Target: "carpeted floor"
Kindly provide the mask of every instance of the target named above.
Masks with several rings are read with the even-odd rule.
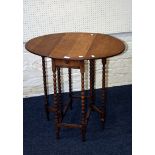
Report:
[[[126,86],[112,87],[107,89],[107,115],[105,125],[103,130],[99,121],[99,117],[97,113],[92,113],[90,118],[89,123],[87,130],[87,138],[85,143],[81,141],[80,129],[61,129],[61,135],[60,140],[56,140],[55,137],[54,127],[53,114],[50,115],[51,120],[47,122],[45,115],[43,103],[45,98],[43,96],[28,98],[24,98],[23,103],[24,121],[23,119],[24,134],[23,136],[24,140],[23,144],[24,148],[24,155],[131,155],[132,153],[132,88],[131,84]],[[73,110],[68,112],[65,119],[66,122],[79,123],[81,101],[76,99],[73,105]],[[97,96],[96,103],[100,103],[101,90],[97,90],[96,93]],[[63,101],[67,96],[67,94],[64,94]],[[52,100],[53,96],[49,96],[50,100]]]

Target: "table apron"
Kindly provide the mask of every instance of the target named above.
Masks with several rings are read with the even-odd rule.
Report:
[[[73,60],[66,60],[56,59],[52,59],[53,62],[54,60],[55,67],[69,68],[80,69],[82,66],[83,68],[84,62],[84,61],[77,60],[79,61],[75,60],[77,61]]]

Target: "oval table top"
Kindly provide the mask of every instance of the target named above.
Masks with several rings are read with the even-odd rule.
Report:
[[[59,33],[46,35],[37,37],[30,40],[26,43],[25,48],[30,52],[37,55],[42,56],[58,59],[82,60],[95,59],[111,57],[117,55],[121,53],[125,50],[125,46],[123,42],[120,40],[116,38],[109,35],[97,33],[87,33],[75,32],[71,32],[69,33]]]

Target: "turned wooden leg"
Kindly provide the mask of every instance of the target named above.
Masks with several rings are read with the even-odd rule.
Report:
[[[59,106],[57,98],[57,91],[56,76],[56,68],[54,62],[54,60],[52,60],[52,66],[53,76],[53,80],[54,94],[54,106],[56,110],[55,115],[55,122],[56,134],[56,138],[59,139],[60,135],[60,127],[58,127],[58,125],[60,121]]]
[[[72,72],[71,74],[71,68],[68,68],[69,80],[69,91],[70,105],[71,110],[72,108],[72,76],[71,78],[72,74],[71,76]]]
[[[95,67],[95,60],[90,60],[90,108],[93,103],[94,105],[95,99],[94,86],[95,72],[94,65]]]
[[[48,107],[49,105],[47,92],[47,88],[46,75],[46,70],[45,61],[45,57],[42,57],[42,63],[43,77],[44,91],[44,96],[45,94],[44,101],[45,105],[44,103],[45,107],[45,110],[47,119],[49,122],[49,114]]]
[[[60,67],[58,67],[57,70],[57,74],[58,78],[57,76],[58,84],[58,98],[59,108],[61,112],[60,121],[62,120],[63,112],[63,107],[61,97],[61,77],[60,73],[61,75],[60,71]]]
[[[84,73],[83,69],[79,70],[81,71],[81,111],[82,109],[81,113],[82,111],[82,117],[81,122],[82,126],[81,130],[82,136],[82,141],[85,141],[86,129],[86,117],[85,106],[85,102],[84,87]]]
[[[104,122],[105,118],[105,71],[106,59],[102,59],[102,102],[101,109],[103,113],[101,115],[101,122]]]

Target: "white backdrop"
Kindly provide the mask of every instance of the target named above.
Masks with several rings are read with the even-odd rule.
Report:
[[[91,32],[112,33],[127,32],[131,32],[131,0],[24,0],[24,42],[28,41],[27,40],[40,35],[58,32],[80,31]]]
[[[131,32],[131,0],[24,0],[24,45],[25,47],[25,42],[34,37],[51,33],[64,32],[78,31],[85,32],[93,32],[106,33],[110,34],[117,33],[113,35],[125,41],[128,45],[127,50],[122,54],[116,57],[108,59],[107,74],[108,72],[107,83],[106,85],[107,87],[124,85],[132,83],[131,74],[131,67],[132,57],[131,53],[132,49],[132,33],[121,33],[124,32]],[[34,55],[30,53],[24,48],[24,58],[23,71],[24,77],[23,82],[24,88],[24,97],[43,95],[42,70],[41,60],[39,56]],[[51,60],[47,59],[49,93],[53,93],[53,88],[51,66]],[[100,89],[101,85],[101,65],[100,61],[97,61],[96,76],[96,82],[95,87]],[[79,91],[80,75],[75,69],[72,74],[74,79],[73,86],[73,91]],[[68,89],[68,73],[63,69],[63,79],[62,83],[63,87],[62,91],[67,93]],[[87,66],[85,76],[85,81],[88,81],[88,68]],[[89,83],[85,84],[85,89],[89,89]]]

